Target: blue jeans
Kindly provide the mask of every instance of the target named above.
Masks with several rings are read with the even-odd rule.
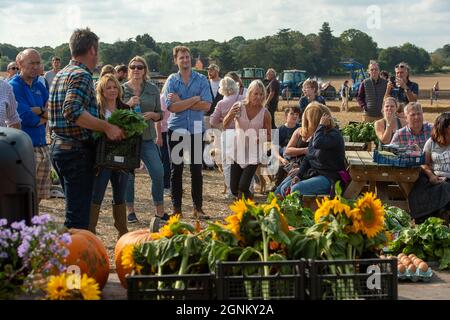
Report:
[[[152,185],[151,192],[154,205],[162,205],[164,202],[164,181],[163,165],[161,161],[160,151],[158,146],[151,140],[148,141],[143,141],[141,149],[141,158],[145,165],[150,176],[152,180]],[[134,191],[135,177],[133,173],[130,173],[128,179],[126,195],[126,204],[133,204],[135,192]]]
[[[113,197],[113,204],[118,205],[125,203],[125,195],[129,174],[123,171],[109,169],[107,168],[101,168],[97,176],[95,176],[93,188],[92,203],[95,204],[101,205],[109,181],[111,181]]]
[[[53,166],[59,177],[65,193],[65,204],[66,218],[64,224],[67,228],[89,229],[90,209],[92,195],[94,176],[95,148],[92,146],[88,146],[78,142],[75,143],[64,142],[57,144],[62,141],[57,139],[51,146],[51,157]]]
[[[275,194],[280,195],[284,197],[289,187],[290,187],[290,192],[292,193],[296,191],[301,195],[310,195],[329,194],[331,190],[331,182],[324,176],[316,176],[311,178],[297,182],[295,185],[291,186],[292,177],[288,177],[276,188]]]
[[[169,190],[170,186],[171,162],[170,156],[170,152],[168,142],[168,133],[166,132],[162,132],[162,136],[163,144],[161,148],[160,147],[161,155],[161,159],[163,164],[164,172],[164,188]]]

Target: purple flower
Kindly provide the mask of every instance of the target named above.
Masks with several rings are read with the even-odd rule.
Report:
[[[32,223],[35,225],[42,225],[46,224],[50,221],[52,221],[52,217],[48,214],[44,214],[42,215],[38,215],[33,217],[32,219]]]
[[[0,227],[7,225],[7,219],[0,219]]]
[[[23,220],[19,222],[14,222],[11,224],[11,228],[13,229],[20,230],[24,230],[22,229],[26,228],[25,221]]]
[[[61,241],[66,244],[70,244],[72,242],[71,237],[69,233],[65,233],[61,235],[60,238]]]
[[[8,256],[7,252],[0,252],[0,259],[4,259],[8,258]]]

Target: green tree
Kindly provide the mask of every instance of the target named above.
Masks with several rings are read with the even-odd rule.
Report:
[[[60,57],[61,59],[61,66],[66,66],[69,62],[71,58],[70,48],[68,43],[65,43],[58,46],[54,49],[54,53],[55,55]]]
[[[372,37],[363,32],[359,30],[354,29],[350,29],[345,31],[341,34],[339,38],[340,44],[340,50],[341,58],[353,58],[360,63],[365,64],[370,61],[368,60],[377,59],[378,55],[378,50],[377,43],[373,41]]]
[[[332,31],[330,27],[328,22],[324,22],[320,30],[318,35],[320,44],[319,55],[319,63],[316,67],[319,75],[326,75],[330,74],[332,68],[336,68],[338,63],[339,58],[337,57],[338,50],[336,38],[332,35]]]

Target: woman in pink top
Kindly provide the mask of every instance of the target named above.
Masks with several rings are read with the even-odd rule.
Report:
[[[233,104],[244,99],[244,96],[239,94],[239,85],[233,78],[225,76],[219,83],[219,93],[225,97],[222,100],[218,102],[214,111],[210,118],[210,124],[212,128],[221,129],[225,116],[227,115]],[[234,130],[229,130],[235,128],[234,121],[231,121],[228,127],[224,127],[221,137],[221,143],[220,147],[223,173],[228,193],[227,197],[234,198],[233,194],[231,192],[230,184],[231,166],[232,160],[227,158],[226,155],[232,153],[232,150],[226,150],[227,146],[232,148],[234,137]]]
[[[249,86],[245,100],[234,104],[224,119],[222,127],[227,128],[233,120],[234,121],[236,130],[236,140],[234,146],[234,151],[232,155],[233,161],[231,165],[231,174],[230,187],[233,195],[239,198],[243,196],[248,199],[254,198],[249,189],[250,185],[260,160],[263,155],[258,152],[264,142],[270,142],[271,138],[271,116],[268,110],[263,106],[266,98],[266,90],[264,84],[259,80],[253,80]]]

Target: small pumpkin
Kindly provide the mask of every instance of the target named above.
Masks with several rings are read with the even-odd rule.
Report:
[[[150,233],[148,229],[140,229],[130,232],[129,232],[124,235],[117,241],[114,254],[115,260],[116,271],[119,279],[123,287],[127,288],[126,278],[125,278],[127,274],[130,274],[132,270],[123,266],[122,265],[122,258],[123,250],[129,245],[134,245],[146,242],[153,240]]]
[[[102,290],[105,285],[109,275],[110,266],[109,265],[109,259],[107,251],[101,240],[95,235],[88,230],[78,229],[69,229],[72,241],[67,247],[70,252],[64,263],[68,266],[73,265],[80,267],[81,274],[86,274],[96,280]]]

